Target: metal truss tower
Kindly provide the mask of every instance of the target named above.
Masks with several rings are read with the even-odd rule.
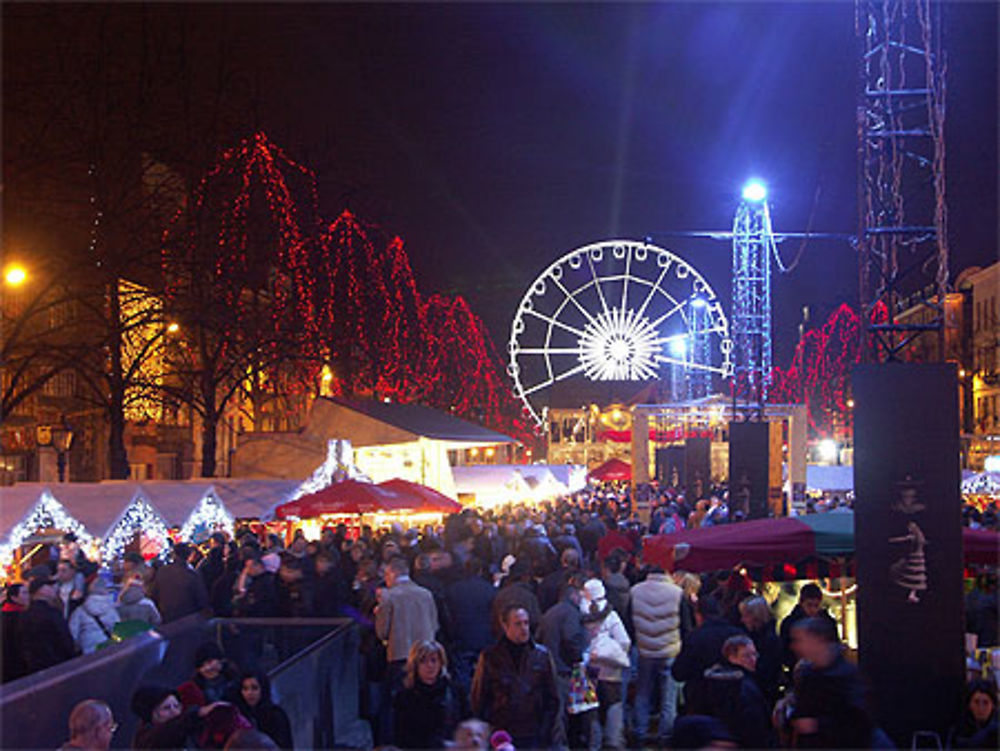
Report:
[[[856,0],[856,32],[860,45],[859,98],[857,112],[858,150],[858,210],[859,294],[864,326],[862,348],[868,361],[896,360],[913,340],[927,331],[938,332],[939,352],[943,354],[945,295],[949,278],[945,194],[945,63],[941,42],[941,3],[928,0]],[[924,306],[921,314],[900,319],[899,313],[916,305]]]
[[[772,371],[771,282],[770,257],[776,250],[764,185],[752,181],[744,188],[743,197],[736,214],[733,229],[732,290],[732,322],[734,393],[741,391],[761,405],[766,400]]]

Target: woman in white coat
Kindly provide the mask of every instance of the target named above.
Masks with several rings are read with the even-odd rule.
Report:
[[[115,625],[120,619],[112,596],[101,579],[95,578],[89,586],[84,602],[73,611],[68,622],[69,629],[78,648],[84,655],[93,652],[97,646],[110,638]]]
[[[603,583],[598,579],[591,579],[585,583],[580,607],[590,643],[584,658],[590,668],[597,670],[598,717],[591,732],[590,747],[591,751],[602,748],[624,749],[624,708],[623,671],[629,668],[630,639],[620,618],[608,601]]]

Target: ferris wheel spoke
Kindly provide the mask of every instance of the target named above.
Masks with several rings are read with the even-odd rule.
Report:
[[[523,391],[525,397],[541,390],[555,383],[577,374],[584,370],[584,364],[579,364],[573,368],[539,383]]]
[[[661,289],[660,286],[669,268],[669,264],[663,267],[656,281],[650,288],[642,304],[635,314],[635,317],[639,318],[644,315],[646,309],[657,289]]]
[[[587,255],[587,260],[596,291],[598,295],[603,311],[606,315],[609,314],[609,309],[599,280],[593,265],[593,261],[589,253]]]
[[[681,302],[675,303],[674,307],[651,323],[651,326],[655,329],[666,320],[671,317],[684,307],[689,301],[686,299]]]
[[[689,369],[722,374],[725,370],[722,368],[694,361],[690,361],[665,355],[659,354],[654,358],[658,363],[669,364],[681,366]]]
[[[589,323],[596,324],[596,320],[594,316],[582,306],[572,293],[570,293],[562,283],[562,282],[554,277],[551,277],[554,282],[565,295],[569,301],[573,303],[578,310],[582,313]]]
[[[623,315],[626,313],[627,307],[628,289],[629,277],[630,279],[631,252],[626,252],[625,257],[625,272],[622,280],[623,284],[621,302],[620,308]]]
[[[579,356],[582,351],[580,347],[557,348],[543,347],[536,347],[534,348],[522,348],[518,350],[518,354],[535,355],[572,355]]]
[[[558,319],[543,314],[533,309],[527,309],[524,312],[534,316],[539,319],[570,332],[578,336],[583,336],[584,332],[577,328],[558,320]]]

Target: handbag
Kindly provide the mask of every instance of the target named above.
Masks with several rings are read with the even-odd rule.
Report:
[[[569,696],[567,712],[572,715],[580,714],[598,708],[599,704],[595,685],[588,675],[582,662],[574,666],[570,677],[569,688]]]
[[[591,659],[596,662],[616,667],[625,668],[630,666],[629,656],[623,649],[618,642],[613,639],[606,632],[600,632],[594,640],[590,648]]]

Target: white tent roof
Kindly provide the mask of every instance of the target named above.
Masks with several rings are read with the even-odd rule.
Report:
[[[213,478],[198,481],[157,481],[138,483],[130,481],[104,481],[97,483],[21,483],[7,487],[0,487],[0,541],[6,540],[15,526],[29,514],[47,490],[69,515],[79,521],[92,536],[104,538],[124,511],[137,497],[146,499],[170,527],[181,527],[206,495],[214,495],[235,519],[266,518],[273,508],[286,501],[299,485],[299,481]]]
[[[964,478],[961,484],[961,493],[966,494],[996,495],[1000,494],[1000,473],[994,472],[982,472]]]
[[[514,465],[476,465],[472,466],[458,466],[452,468],[457,494],[496,493],[504,491],[527,495],[531,490],[524,477]]]
[[[807,465],[807,480],[806,484],[808,489],[832,492],[837,491],[848,491],[853,490],[853,466],[845,465],[830,466],[826,465]]]
[[[213,478],[212,483],[219,498],[230,513],[237,519],[263,519],[272,518],[271,514],[277,506],[287,501],[301,484],[299,480],[226,478]]]
[[[582,465],[572,464],[555,464],[551,465],[530,465],[533,466],[543,466],[551,472],[557,481],[567,488],[568,492],[575,492],[586,487],[587,479],[586,480],[587,471],[586,467]]]
[[[0,487],[0,541],[6,540],[12,530],[31,510],[39,500],[42,494],[49,486],[39,483],[25,483],[12,486]]]
[[[127,482],[115,482],[113,483],[59,483],[47,486],[53,497],[95,537],[104,537],[110,530],[121,514],[142,491],[137,483]]]
[[[154,508],[161,514],[168,527],[181,527],[198,505],[202,498],[214,493],[213,483],[205,482],[173,481],[155,481],[141,483],[141,490]]]

